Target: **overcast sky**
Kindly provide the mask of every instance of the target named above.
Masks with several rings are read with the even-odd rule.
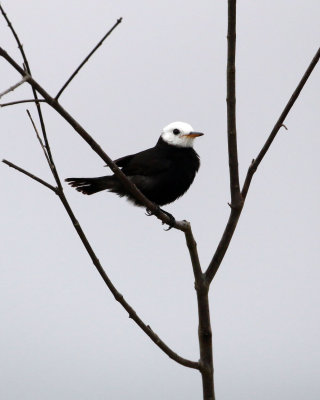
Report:
[[[206,135],[196,140],[196,149],[201,157],[201,167],[193,185],[185,196],[166,208],[177,218],[191,220],[203,267],[207,267],[227,221],[229,192],[226,127],[226,63],[227,1],[197,1],[167,0],[158,1],[58,0],[3,0],[3,5],[21,38],[35,78],[50,94],[55,95],[71,73],[109,28],[122,16],[123,22],[83,69],[61,97],[61,103],[100,144],[110,157],[115,158],[154,146],[163,126],[175,120],[185,121]],[[2,164],[0,168],[1,181],[0,376],[0,398],[7,400],[93,400],[152,399],[193,400],[202,398],[200,373],[176,364],[160,351],[136,325],[109,292],[93,266],[57,197],[51,191]],[[285,122],[288,131],[282,129],[254,178],[240,222],[230,248],[211,288],[211,304],[216,392],[218,400],[320,399],[319,228],[320,69],[318,65]],[[116,286],[147,324],[151,326],[167,344],[184,357],[198,360],[196,297],[193,286],[193,274],[183,236],[179,231],[164,232],[160,222],[112,194],[104,192],[87,198],[66,186],[66,194],[98,257]],[[252,157],[256,156],[290,96],[319,46],[320,28],[319,22],[320,2],[315,0],[240,1],[238,5],[237,44],[237,103],[240,176],[242,182]],[[44,105],[43,110],[54,157],[62,178],[73,176],[98,176],[107,173],[103,162],[57,113]],[[1,110],[0,156],[54,183],[25,111],[25,104]],[[20,63],[22,58],[3,19],[0,25],[1,45]],[[0,64],[1,92],[18,81],[20,77],[1,59]],[[25,85],[1,101],[31,98],[30,88]]]

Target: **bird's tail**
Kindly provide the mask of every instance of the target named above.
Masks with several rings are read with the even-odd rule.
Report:
[[[65,179],[66,182],[80,192],[87,195],[91,195],[106,189],[111,189],[113,186],[114,180],[112,176],[101,176],[103,177],[89,178],[69,178]]]

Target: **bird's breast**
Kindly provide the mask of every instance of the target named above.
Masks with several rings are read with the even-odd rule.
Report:
[[[170,167],[162,172],[151,178],[150,190],[145,190],[145,195],[151,200],[160,205],[164,205],[173,202],[187,191],[192,183],[199,168],[200,162],[197,154],[193,149],[189,149],[194,151],[193,152],[187,151],[176,152],[170,155]]]

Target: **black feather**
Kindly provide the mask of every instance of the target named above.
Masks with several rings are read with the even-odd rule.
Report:
[[[160,138],[155,147],[130,155],[115,160],[115,163],[121,168],[124,173],[139,189],[148,199],[161,206],[172,202],[184,194],[188,189],[192,183],[199,168],[200,164],[199,156],[192,147],[181,147],[170,145]],[[107,190],[116,193],[121,197],[125,196],[136,205],[142,206],[123,186],[119,180],[114,175],[94,178],[69,178],[65,180],[73,187],[84,194],[90,195],[103,190]]]

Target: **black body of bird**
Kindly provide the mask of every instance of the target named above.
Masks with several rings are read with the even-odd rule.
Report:
[[[194,132],[190,125],[182,122],[176,122],[165,127],[157,143],[154,147],[135,154],[125,156],[114,161],[117,166],[121,168],[123,173],[128,177],[149,200],[161,206],[170,203],[174,201],[185,193],[191,185],[200,166],[199,156],[192,147],[194,138],[203,135],[202,133]],[[105,190],[116,193],[121,197],[125,196],[136,205],[143,206],[140,202],[133,197],[122,184],[115,175],[92,178],[69,178],[65,180],[73,187],[84,194],[90,195]]]

